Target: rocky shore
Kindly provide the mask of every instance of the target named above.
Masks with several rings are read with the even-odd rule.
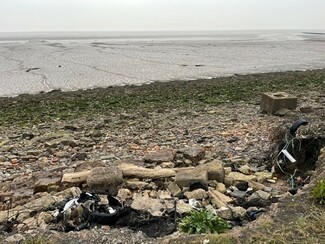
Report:
[[[64,233],[52,223],[55,218],[53,206],[68,199],[79,197],[82,191],[98,192],[102,202],[108,192],[128,206],[139,211],[147,211],[153,216],[164,216],[172,210],[182,217],[195,207],[209,209],[227,221],[233,226],[246,225],[253,219],[247,219],[248,213],[264,214],[268,212],[271,205],[285,195],[290,188],[286,178],[271,173],[272,161],[271,153],[278,142],[277,134],[286,129],[297,119],[302,118],[309,120],[309,126],[300,129],[301,136],[319,139],[319,148],[324,147],[325,129],[325,70],[228,77],[212,80],[170,84],[152,84],[147,86],[114,88],[68,93],[53,92],[49,94],[29,95],[1,99],[0,108],[2,112],[0,138],[0,208],[0,221],[6,228],[10,219],[12,230],[2,230],[1,241],[16,242],[43,235],[60,243],[154,243],[165,240],[159,235],[157,240],[146,233],[123,228],[116,228],[105,225],[90,229]],[[294,111],[284,110],[278,111],[277,116],[261,113],[259,104],[260,92],[276,91],[286,91],[298,97],[298,108]],[[176,237],[180,233],[175,229],[172,235]]]

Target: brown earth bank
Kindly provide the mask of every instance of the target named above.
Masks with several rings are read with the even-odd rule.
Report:
[[[117,87],[64,93],[58,92],[1,99],[0,162],[1,242],[50,243],[202,243],[294,243],[298,241],[309,243],[322,243],[324,239],[324,209],[310,199],[310,191],[316,180],[307,185],[310,176],[324,178],[324,155],[320,149],[325,146],[325,70],[316,70],[227,77],[201,81],[158,83],[136,87]],[[120,226],[96,224],[93,228],[77,231],[73,228],[82,222],[82,218],[72,212],[61,221],[56,222],[55,211],[69,199],[78,198],[82,191],[95,192],[100,196],[102,206],[107,205],[106,194],[114,195],[129,209],[136,210],[138,222],[128,228],[124,222]],[[309,167],[290,175],[272,173],[277,148],[291,124],[298,119],[305,119],[310,123],[298,129],[297,137],[304,150],[304,160],[309,162]],[[181,234],[176,223],[192,209],[190,199],[195,199],[198,208],[206,208],[227,221],[233,227],[228,233],[219,235],[191,235]],[[298,97],[298,107],[295,111],[285,110],[278,111],[276,116],[262,113],[259,105],[261,92],[285,91]],[[293,186],[286,181],[291,177],[295,181],[297,194],[287,193]],[[313,171],[318,156],[320,158],[317,174]],[[247,214],[256,213],[256,220],[248,219]],[[152,229],[148,228],[144,223],[150,223]],[[67,224],[73,231],[67,232]],[[163,230],[155,227],[160,225]]]

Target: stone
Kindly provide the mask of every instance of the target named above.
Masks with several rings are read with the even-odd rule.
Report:
[[[228,175],[228,177],[233,178],[234,181],[247,181],[247,182],[251,180],[256,181],[257,177],[254,175],[245,175],[241,173],[237,172],[230,172]]]
[[[251,196],[249,196],[246,203],[246,207],[256,206],[257,207],[265,207],[269,205],[271,201],[262,199],[258,193],[254,192]],[[267,194],[269,194],[268,192]]]
[[[266,200],[270,199],[271,195],[270,193],[260,190],[259,190],[254,193],[258,194],[258,196],[264,200]]]
[[[193,147],[189,147],[178,150],[178,152],[179,152],[183,154],[185,158],[191,160],[193,164],[194,163],[197,164],[200,160],[204,159],[205,155],[205,149],[199,146],[195,146]]]
[[[144,157],[144,161],[151,163],[157,163],[168,162],[173,161],[175,154],[174,150],[170,149],[162,149],[157,151],[151,152]]]
[[[61,178],[51,178],[53,179],[47,178],[41,178],[35,183],[34,188],[34,194],[38,192],[43,192],[48,191],[48,188],[52,186],[59,186],[61,182]]]
[[[224,169],[222,165],[222,162],[218,160],[214,160],[214,161],[204,164],[198,166],[197,168],[200,169],[206,170],[208,174],[208,179],[211,180],[215,180],[219,182],[224,182],[225,173]]]
[[[248,189],[249,185],[250,184],[246,181],[238,181],[235,183],[235,187],[239,188],[237,189],[241,191],[246,191]]]
[[[177,201],[176,205],[176,209],[177,213],[182,214],[180,215],[185,214],[191,212],[193,210],[192,206],[186,203],[182,200],[178,200],[180,201]]]
[[[151,198],[148,196],[136,196],[134,200],[131,205],[131,208],[138,210],[150,212],[149,213],[154,216],[162,216],[162,212],[161,210],[165,209],[165,205],[161,203],[162,202],[158,199],[155,199]]]
[[[218,182],[215,189],[218,191],[222,193],[226,193],[226,188],[225,184]]]
[[[67,145],[71,147],[75,147],[78,146],[78,142],[73,139],[74,138],[66,137],[61,137],[63,138],[59,138],[55,139],[45,142],[45,145],[46,147],[55,148],[59,145],[61,144],[63,145]]]
[[[161,167],[164,168],[174,168],[175,166],[176,165],[172,162],[163,162],[162,164],[161,162]]]
[[[260,106],[261,110],[266,112],[270,114],[274,114],[277,111],[284,108],[292,110],[295,110],[297,106],[297,101],[298,101],[297,97],[293,96],[290,95],[284,92],[279,92],[275,93],[263,93],[261,98],[261,102]]]
[[[7,160],[5,156],[1,155],[0,156],[0,162],[5,162]]]
[[[9,219],[13,217],[18,216],[17,221],[21,222],[26,219],[30,217],[30,213],[34,211],[40,211],[49,207],[54,204],[57,200],[57,198],[47,193],[41,193],[43,194],[39,196],[35,195],[35,199],[30,200],[29,202],[22,206],[18,206],[14,208],[7,211],[0,211],[0,222],[4,222],[5,221],[9,218]]]
[[[71,156],[71,154],[67,152],[63,151],[58,151],[60,152],[56,152],[55,155],[56,157],[61,158],[70,158]]]
[[[127,199],[131,199],[133,194],[132,193],[129,189],[121,188],[123,189],[119,189],[118,192],[117,196],[119,200],[120,199],[122,201],[126,201]]]
[[[185,196],[189,199],[194,199],[199,200],[204,199],[208,197],[208,193],[205,190],[201,189],[197,189],[195,190],[186,192],[185,194],[184,192],[184,196]]]
[[[238,170],[242,173],[246,175],[250,175],[252,171],[251,172],[251,167],[249,165],[245,164],[246,165],[242,165]]]
[[[171,193],[169,191],[163,190],[159,190],[157,193],[158,198],[161,199],[172,199]]]
[[[225,186],[228,187],[232,186],[234,183],[234,179],[231,177],[225,176],[224,181]]]
[[[223,219],[230,220],[234,219],[233,218],[232,212],[230,208],[228,207],[223,206],[221,207],[220,208],[216,210],[217,215]]]
[[[232,195],[230,196],[237,198],[244,198],[246,194],[246,191],[235,190],[229,194]]]
[[[232,207],[234,206],[230,206],[230,208],[232,212],[232,214],[234,218],[238,218],[242,220],[245,219],[246,215],[246,210],[242,207],[238,206]]]
[[[176,184],[180,187],[186,187],[190,185],[192,183],[199,182],[203,184],[203,185],[207,187],[208,185],[208,175],[207,171],[194,168],[195,169],[187,169],[181,170],[176,173],[175,180]]]
[[[21,243],[25,240],[27,239],[21,234],[17,233],[17,234],[12,235],[8,237],[5,239],[5,243]]]
[[[75,168],[74,172],[80,172],[88,170],[91,170],[96,167],[106,167],[107,165],[106,163],[100,160],[91,160],[83,162],[77,164],[76,168]]]
[[[182,193],[182,192],[180,188],[175,182],[171,182],[167,187],[167,189],[171,192],[172,196],[176,197],[180,197]]]
[[[248,186],[252,188],[254,188],[252,189],[256,191],[259,190],[263,190],[265,186],[262,184],[258,182],[252,181],[248,181]]]
[[[229,197],[218,191],[214,190],[209,190],[209,194],[211,199],[211,203],[218,208],[225,207],[227,207],[229,203],[230,203],[234,200]]]
[[[285,116],[290,116],[295,115],[295,113],[289,109],[285,108],[282,108],[278,110],[273,114],[280,117]]]
[[[271,172],[267,172],[263,171],[265,172],[256,172],[255,175],[257,177],[257,181],[260,183],[262,183],[266,181],[267,180],[272,178],[272,174]]]
[[[149,186],[150,184],[146,182],[138,180],[128,180],[125,182],[125,186],[129,189],[134,190],[142,190],[149,189]]]
[[[115,166],[111,166],[109,167],[96,167],[92,169],[87,179],[87,184],[90,188],[91,190],[101,192],[106,192],[116,196],[117,193],[117,187],[123,182],[123,178],[122,171],[116,167]]]

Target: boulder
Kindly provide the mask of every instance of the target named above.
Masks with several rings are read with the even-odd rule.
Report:
[[[204,164],[198,166],[197,168],[199,169],[206,170],[208,174],[208,179],[211,180],[215,180],[219,182],[224,182],[225,173],[224,169],[222,165],[222,162],[218,160],[214,160],[214,161]]]
[[[176,173],[175,181],[178,186],[182,188],[183,187],[188,187],[192,183],[200,182],[202,184],[207,187],[208,185],[208,175],[207,171],[198,169],[196,168],[192,168],[194,169],[185,169],[180,171]]]
[[[91,190],[101,192],[107,192],[113,195],[117,195],[117,188],[123,181],[122,171],[116,167],[115,166],[112,166],[108,167],[97,167],[92,169],[87,179],[87,184],[90,188]]]
[[[104,162],[100,160],[90,160],[88,161],[82,162],[77,164],[76,168],[75,168],[74,172],[79,172],[84,171],[91,170],[96,167],[104,167],[108,165]]]
[[[263,183],[264,182],[268,179],[271,179],[272,177],[272,173],[270,172],[265,171],[263,172],[256,172],[255,174],[257,178],[257,180],[259,183]]]
[[[230,220],[232,220],[233,219],[232,210],[228,207],[223,206],[221,207],[220,208],[216,210],[217,215],[223,219]]]

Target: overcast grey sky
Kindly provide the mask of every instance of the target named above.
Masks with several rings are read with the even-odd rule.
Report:
[[[17,31],[113,31],[136,30],[216,30],[261,29],[325,29],[325,0],[0,0],[0,32]]]

